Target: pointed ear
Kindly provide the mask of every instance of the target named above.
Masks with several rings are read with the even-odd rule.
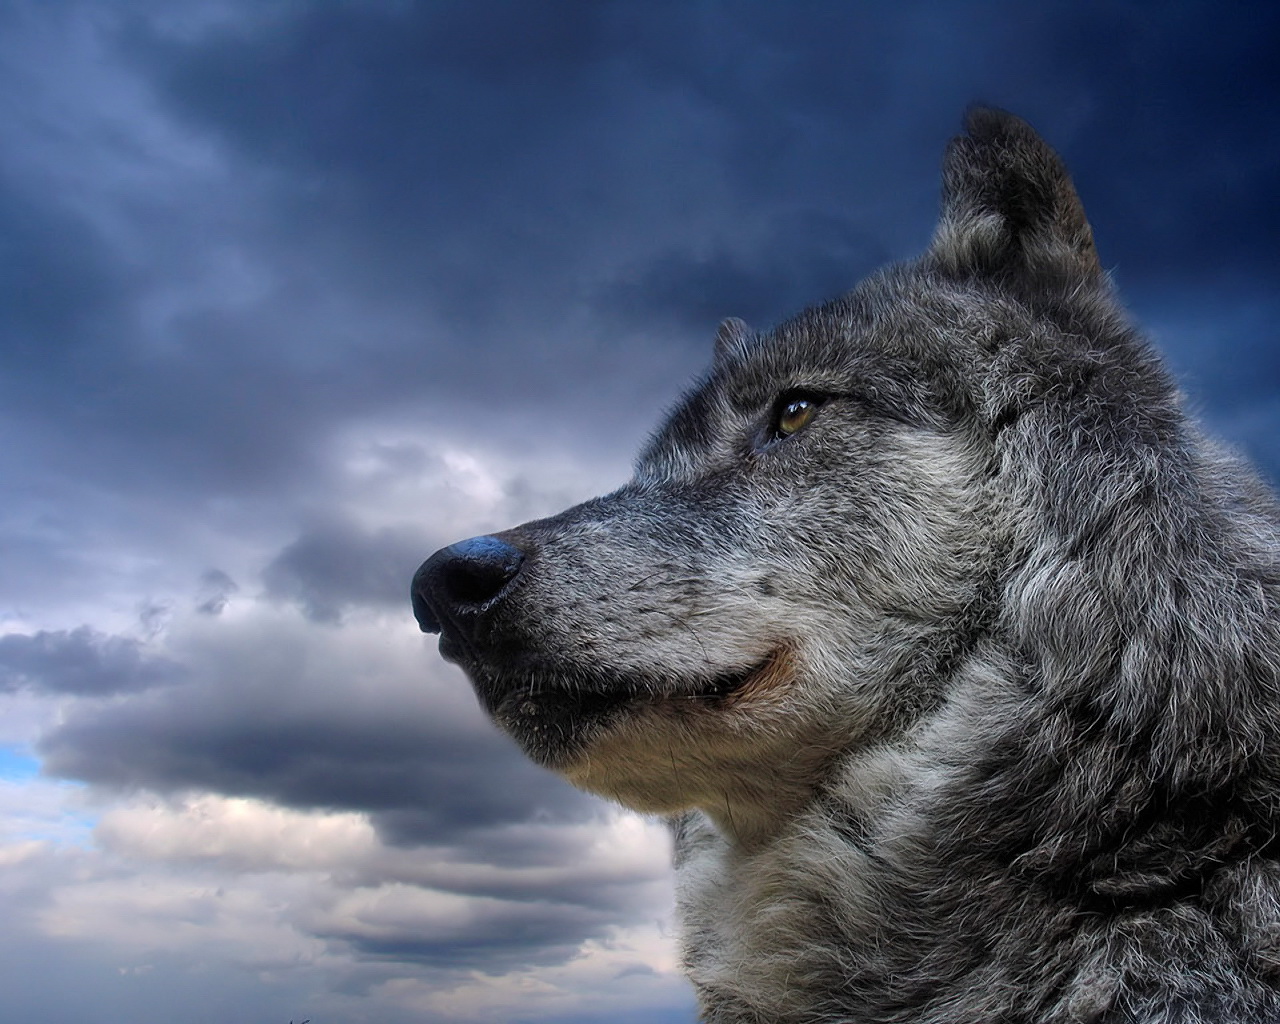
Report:
[[[718,365],[738,359],[745,355],[755,337],[754,331],[741,319],[736,317],[730,317],[723,320],[718,327],[715,340],[714,363]]]
[[[975,107],[966,115],[965,134],[952,140],[944,158],[942,215],[928,254],[943,270],[957,274],[989,274],[1092,281],[1103,276],[1085,213],[1061,159],[1026,122],[1004,111]]]

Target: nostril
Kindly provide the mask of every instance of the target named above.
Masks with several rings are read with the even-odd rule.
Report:
[[[481,536],[459,542],[443,550],[447,557],[441,566],[441,580],[445,594],[456,604],[478,604],[489,600],[498,594],[519,572],[525,555],[518,549],[494,536]]]
[[[479,604],[489,600],[503,589],[516,572],[509,561],[458,561],[449,563],[443,568],[442,581],[445,593],[457,603],[466,604]]]

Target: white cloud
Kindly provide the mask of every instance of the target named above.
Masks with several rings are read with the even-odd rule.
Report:
[[[97,819],[97,809],[91,796],[82,785],[38,778],[21,780],[0,779],[0,844],[5,848],[27,848],[31,842],[47,843],[56,848],[80,847],[89,844],[93,826]]]
[[[174,958],[212,970],[251,971],[265,984],[305,992],[308,1006],[334,1012],[348,997],[330,987],[362,978],[361,1011],[389,1020],[420,1013],[457,1021],[544,1019],[601,1011],[618,1004],[680,1009],[690,997],[676,970],[674,947],[665,922],[671,905],[665,830],[657,824],[620,811],[593,825],[574,826],[570,856],[563,865],[535,869],[449,864],[449,849],[399,849],[382,846],[366,818],[357,814],[294,811],[261,801],[202,794],[166,799],[141,794],[105,812],[94,834],[96,847],[68,849],[55,842],[23,841],[0,845],[0,860],[29,910],[10,919],[10,929],[30,929],[33,938],[96,949],[122,978],[154,974],[156,964]],[[632,890],[612,912],[619,921],[538,965],[518,955],[484,969],[413,954],[395,955],[394,949],[490,941],[539,926],[542,919],[574,908],[520,893],[589,891],[594,883]],[[431,888],[425,879],[449,880],[506,887],[511,899]]]
[[[296,811],[253,799],[229,797],[209,793],[171,800],[144,798],[106,811],[95,829],[95,836],[106,850],[137,860],[172,862],[213,862],[235,872],[331,870],[369,857],[378,844],[373,828],[364,814]]]

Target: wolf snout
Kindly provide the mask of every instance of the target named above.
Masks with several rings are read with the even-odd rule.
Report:
[[[481,609],[497,598],[518,575],[525,557],[522,551],[497,537],[488,535],[471,538],[448,546],[434,553],[415,573],[411,587],[414,614],[423,632],[445,634],[445,638],[469,640],[471,627]]]

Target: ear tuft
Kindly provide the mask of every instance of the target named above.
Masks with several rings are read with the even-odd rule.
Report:
[[[1103,275],[1085,213],[1061,159],[1026,122],[1002,110],[977,107],[967,112],[965,134],[951,140],[944,159],[942,215],[928,254],[946,271],[959,274],[1029,275],[1035,278],[1094,280]]]
[[[717,365],[736,360],[746,354],[755,337],[754,333],[746,322],[736,317],[730,317],[723,320],[718,327],[715,340],[714,361]]]

